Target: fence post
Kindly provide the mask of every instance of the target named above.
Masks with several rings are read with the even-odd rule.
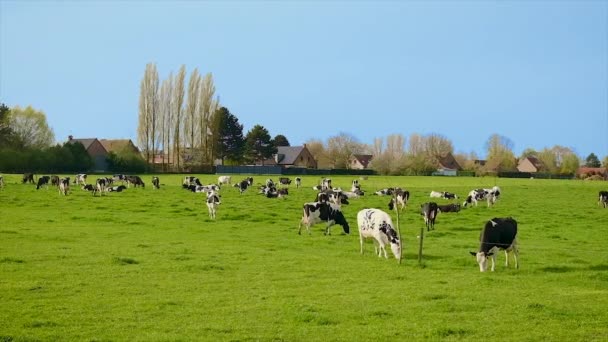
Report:
[[[400,252],[399,257],[399,264],[401,264],[402,260],[402,256],[403,252],[402,247],[403,246],[402,237],[400,233],[400,216],[399,214],[400,212],[398,208],[396,199],[396,195],[393,196],[395,196],[394,199],[395,207],[397,215],[397,223],[396,228],[397,226],[397,231],[399,239],[399,247]]]
[[[419,245],[418,258],[418,262],[420,266],[422,262],[423,241],[424,237],[424,227],[421,227],[420,231],[419,240]]]

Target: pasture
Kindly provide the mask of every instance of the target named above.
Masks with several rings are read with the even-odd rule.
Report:
[[[0,341],[61,340],[121,341],[186,340],[235,341],[251,340],[278,341],[488,340],[535,341],[608,341],[608,210],[597,207],[598,190],[608,190],[607,182],[486,178],[417,177],[370,177],[360,183],[366,195],[341,207],[351,227],[351,235],[344,235],[340,226],[333,226],[331,236],[323,236],[324,224],[314,225],[311,234],[296,234],[303,202],[313,202],[318,176],[303,176],[300,190],[291,185],[288,199],[269,199],[257,194],[257,186],[240,195],[234,187],[223,187],[216,221],[209,219],[204,195],[181,190],[181,175],[160,175],[161,190],[152,190],[149,174],[142,177],[147,187],[96,197],[73,186],[69,196],[61,196],[55,188],[36,190],[34,185],[20,185],[20,175],[4,175],[6,184],[0,196]],[[387,211],[388,197],[373,196],[372,191],[396,185],[411,191],[410,202],[400,218],[404,261],[375,257],[371,240],[365,243],[365,254],[360,256],[356,212],[370,206]],[[477,251],[480,230],[489,218],[511,216],[519,222],[520,270],[504,266],[504,253],[498,254],[496,272],[481,273],[469,251]],[[463,198],[472,188],[500,186],[503,192],[496,206],[487,209],[485,202],[457,213],[439,213],[435,230],[424,234],[424,265],[417,265],[418,236],[423,220],[418,211],[432,190],[454,192]],[[333,185],[348,190],[353,176],[332,176]],[[217,175],[201,175],[203,184],[217,183]],[[253,175],[255,184],[279,177]],[[233,183],[246,176],[233,174]],[[442,205],[451,201],[432,199]]]

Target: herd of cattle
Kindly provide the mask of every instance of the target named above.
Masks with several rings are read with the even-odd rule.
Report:
[[[353,180],[350,191],[345,191],[340,188],[333,188],[330,178],[323,178],[319,184],[311,188],[317,192],[314,202],[305,202],[298,230],[300,235],[303,225],[310,235],[310,227],[318,223],[326,223],[325,234],[330,235],[332,225],[341,225],[345,234],[350,234],[350,227],[342,211],[342,205],[349,205],[349,199],[365,196],[358,179]],[[499,250],[504,250],[508,267],[509,253],[513,254],[516,268],[518,267],[517,222],[512,217],[490,219],[481,231],[479,252],[471,252],[477,259],[481,272],[487,271],[488,259],[492,262],[491,270],[494,271],[496,255]],[[358,212],[357,221],[362,255],[364,239],[374,239],[375,254],[388,258],[385,245],[389,245],[396,259],[401,257],[401,241],[389,214],[381,209],[367,208]],[[79,185],[81,189],[101,196],[106,192],[121,192],[130,187],[146,187],[141,177],[119,174],[108,177],[97,178],[94,184],[87,184],[87,174],[76,174],[71,184]],[[231,185],[231,176],[219,176],[217,184],[203,185],[197,177],[185,175],[182,185],[183,189],[193,192],[206,194],[206,203],[210,217],[215,220],[218,207],[221,203],[220,189],[224,185]],[[432,202],[426,202],[420,206],[420,214],[423,218],[428,231],[433,230],[438,213],[460,212],[461,207],[459,203],[439,204]],[[56,186],[60,194],[67,195],[70,191],[70,177],[42,176],[35,181],[33,173],[25,173],[22,179],[22,183],[36,184],[36,189],[52,186]],[[501,195],[501,190],[497,185],[490,189],[472,189],[463,202],[462,207],[477,206],[479,201],[487,200],[487,207],[494,206]],[[410,198],[410,192],[399,187],[376,190],[373,195],[391,197],[386,207],[390,210],[404,211]],[[272,179],[267,179],[264,185],[259,186],[259,193],[269,198],[285,198],[292,180],[281,176],[276,184]],[[247,177],[233,185],[242,194],[254,185],[252,177]],[[458,195],[448,192],[431,191],[430,198],[441,198],[449,200],[458,200]],[[600,191],[598,205],[608,208],[608,191]],[[152,182],[154,189],[160,189],[160,179],[154,175]],[[295,188],[301,188],[301,177],[295,177]],[[0,174],[0,189],[4,188],[4,179]],[[118,181],[122,185],[115,186]]]

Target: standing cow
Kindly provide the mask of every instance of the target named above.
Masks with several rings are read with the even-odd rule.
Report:
[[[598,206],[602,204],[605,209],[608,205],[608,191],[600,191],[599,193],[599,197]]]
[[[59,193],[65,195],[63,196],[68,195],[70,182],[68,181],[70,181],[69,177],[65,177],[67,178],[62,178],[58,181],[59,187]]]
[[[302,187],[301,186],[301,179],[300,177],[296,177],[295,180],[296,188]]]
[[[410,194],[408,190],[403,190],[400,188],[395,188],[394,195],[391,199],[388,205],[389,209],[393,211],[393,209],[402,211],[406,206],[409,199]]]
[[[427,231],[434,230],[435,219],[436,219],[438,212],[438,207],[437,203],[433,202],[428,202],[421,205],[421,215],[423,215],[427,230]]]
[[[34,174],[32,173],[24,173],[23,175],[22,182],[23,184],[28,183],[35,184],[34,178]]]
[[[216,218],[216,214],[217,208],[221,203],[219,195],[214,191],[209,191],[207,194],[206,203],[209,213],[209,215],[211,219],[215,219]]]
[[[231,184],[231,176],[219,176],[218,179],[218,184],[220,187],[225,184]]]
[[[326,222],[327,225],[325,231],[325,235],[331,235],[330,230],[331,226],[335,224],[341,225],[345,233],[349,235],[349,225],[341,211],[340,206],[332,203],[324,202],[312,202],[308,203],[305,203],[303,207],[303,215],[299,227],[298,234],[300,234],[303,223],[310,235],[310,227],[317,223]]]
[[[47,186],[46,187],[48,191],[48,184],[50,180],[50,177],[48,176],[43,176],[39,178],[38,181],[36,189],[38,190],[39,189],[43,186]]]
[[[87,174],[77,174],[74,179],[73,182],[74,184],[79,185],[84,185],[86,184]]]
[[[374,238],[374,245],[376,254],[381,257],[383,253],[385,258],[388,258],[385,246],[389,243],[395,258],[399,260],[401,257],[401,246],[398,234],[395,229],[390,216],[385,212],[381,210],[371,208],[373,209],[364,209],[358,212],[357,218],[360,240],[360,251],[363,255],[363,249],[364,239],[369,238]]]
[[[158,189],[160,188],[160,184],[159,177],[155,176],[153,178],[152,176],[152,181],[153,189]]]
[[[480,235],[480,246],[478,252],[469,252],[476,258],[480,268],[480,272],[485,272],[487,269],[487,260],[490,256],[492,262],[491,271],[495,271],[495,265],[496,253],[500,250],[505,250],[506,264],[508,268],[509,256],[509,252],[513,253],[516,268],[519,268],[518,259],[517,232],[517,222],[510,217],[505,218],[494,218],[487,222]]]

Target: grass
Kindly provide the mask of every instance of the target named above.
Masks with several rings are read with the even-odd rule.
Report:
[[[6,185],[0,194],[0,341],[53,340],[165,340],[276,341],[455,340],[491,339],[527,341],[547,340],[564,341],[580,340],[603,341],[608,340],[608,254],[605,248],[608,234],[608,209],[597,208],[597,192],[608,188],[607,183],[555,180],[429,177],[370,177],[361,184],[368,194],[342,208],[351,226],[351,235],[343,235],[339,226],[332,229],[332,236],[323,236],[323,225],[313,226],[312,235],[296,235],[302,203],[314,200],[313,186],[320,180],[315,176],[304,177],[302,190],[292,186],[287,200],[263,198],[252,188],[241,196],[235,188],[224,187],[216,221],[210,220],[202,196],[180,189],[181,177],[161,175],[161,189],[132,189],[98,198],[75,187],[69,196],[61,196],[54,188],[35,191],[35,186],[19,184],[20,175],[4,175]],[[411,201],[401,219],[405,258],[401,264],[374,256],[371,242],[365,243],[365,254],[360,256],[355,214],[364,207],[387,209],[388,198],[373,196],[371,191],[390,186],[401,186],[411,191]],[[480,273],[474,258],[467,253],[477,248],[480,229],[490,217],[512,216],[519,221],[521,270],[504,267],[504,253],[499,254],[496,272]],[[495,208],[479,207],[437,216],[436,230],[425,234],[423,266],[417,264],[417,237],[424,222],[416,209],[427,200],[430,190],[454,192],[462,196],[475,187],[491,187],[497,183],[504,192]],[[334,185],[349,189],[352,176],[332,177]],[[204,175],[199,178],[206,184],[216,181],[217,176]],[[270,176],[254,176],[255,184]]]

